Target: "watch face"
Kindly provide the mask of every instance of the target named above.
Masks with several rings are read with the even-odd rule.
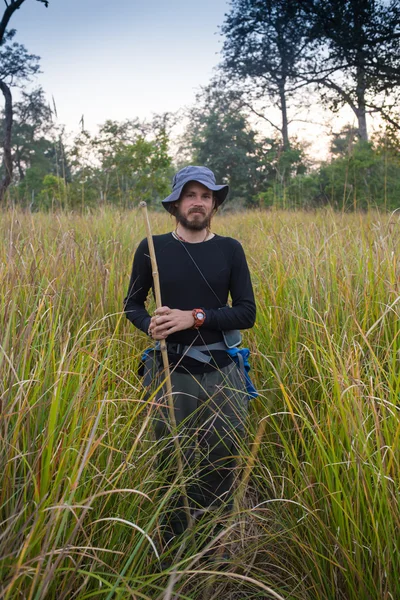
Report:
[[[204,314],[201,312],[197,312],[196,314],[196,318],[200,320],[203,320],[204,318]]]

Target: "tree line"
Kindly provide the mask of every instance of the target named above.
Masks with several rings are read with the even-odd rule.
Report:
[[[39,58],[14,41],[15,31],[9,28],[9,20],[26,0],[8,0],[0,25],[0,88],[4,96],[2,160],[0,188],[0,202],[10,201],[32,209],[69,208],[96,206],[104,202],[130,207],[142,199],[154,204],[168,193],[171,175],[176,168],[189,163],[205,164],[214,170],[218,179],[230,183],[232,192],[226,209],[242,206],[312,207],[328,204],[345,210],[379,205],[391,210],[399,206],[400,179],[398,94],[400,87],[400,0],[233,0],[221,29],[224,41],[216,76],[201,92],[185,116],[188,124],[183,135],[171,144],[173,115],[156,116],[150,123],[137,120],[105,121],[96,135],[86,131],[82,120],[80,133],[70,143],[64,129],[56,124],[56,106],[49,107],[42,88],[22,92],[18,102],[13,102],[12,89],[30,80],[39,70]],[[346,105],[353,111],[356,126],[347,126],[331,138],[331,160],[314,169],[305,147],[290,132],[297,115],[311,100],[335,113]],[[369,115],[380,115],[382,130],[371,138],[368,131]],[[266,137],[255,124],[255,118],[265,122],[272,133]],[[36,0],[48,7],[48,0]],[[177,148],[173,158],[171,146]]]
[[[255,100],[266,100],[280,110],[281,124],[270,123],[280,134],[285,149],[290,147],[289,129],[292,109],[304,101],[304,92],[315,92],[323,104],[336,112],[345,105],[351,108],[357,121],[357,133],[361,140],[368,141],[367,115],[379,113],[395,130],[399,131],[398,95],[400,80],[400,2],[395,0],[235,0],[222,28],[225,38],[221,69],[229,78],[234,89],[251,108]]]

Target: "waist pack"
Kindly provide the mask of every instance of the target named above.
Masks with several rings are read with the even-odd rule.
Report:
[[[246,387],[247,394],[250,399],[258,397],[258,394],[249,376],[249,372],[251,368],[249,361],[250,351],[248,348],[238,348],[237,346],[229,348],[224,342],[219,342],[206,346],[186,346],[182,344],[166,344],[176,353],[191,357],[205,364],[210,362],[211,358],[209,351],[214,350],[225,350],[236,364],[243,377]],[[141,362],[138,369],[139,376],[143,377],[143,383],[146,387],[150,385],[158,368],[160,363],[158,359],[160,351],[160,344],[158,341],[155,346],[146,349],[141,356]]]

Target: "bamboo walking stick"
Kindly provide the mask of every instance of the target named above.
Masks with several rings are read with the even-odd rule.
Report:
[[[160,347],[163,363],[169,412],[176,454],[179,479],[182,487],[182,493],[189,529],[193,523],[192,522],[184,478],[183,466],[175,416],[172,392],[171,378],[169,364],[166,341],[160,339]],[[162,303],[158,269],[153,240],[146,202],[142,201],[139,205],[144,211],[146,230],[151,262],[156,304],[157,308],[162,308]]]

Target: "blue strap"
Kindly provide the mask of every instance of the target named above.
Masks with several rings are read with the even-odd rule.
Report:
[[[247,393],[250,398],[254,398],[258,397],[257,391],[248,374],[251,368],[248,359],[250,355],[250,350],[247,348],[241,348],[235,347],[227,349],[227,352],[236,363],[244,378],[246,385]]]

